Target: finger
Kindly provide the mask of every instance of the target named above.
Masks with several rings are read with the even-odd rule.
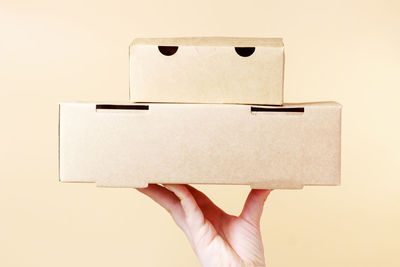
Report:
[[[192,194],[196,201],[198,205],[204,213],[204,212],[223,213],[223,210],[221,209],[210,200],[204,193],[193,187],[189,185],[187,185],[187,187]]]
[[[223,222],[223,217],[228,215],[210,200],[205,194],[193,187],[189,185],[187,185],[187,187],[192,194],[201,210],[205,219],[209,221],[217,231],[222,232]]]
[[[259,225],[263,209],[264,204],[268,196],[272,190],[270,189],[252,189],[249,194],[244,205],[242,212],[240,216],[241,217],[252,223],[257,226]]]
[[[195,230],[200,227],[205,223],[203,214],[196,201],[192,194],[186,186],[181,184],[166,184],[164,186],[175,194],[179,199],[186,217],[187,222],[188,226]]]
[[[149,184],[147,188],[137,188],[137,190],[144,194],[148,196],[156,202],[167,210],[172,216],[176,222],[181,228],[184,227],[184,213],[179,200],[175,194],[169,190],[157,184]]]

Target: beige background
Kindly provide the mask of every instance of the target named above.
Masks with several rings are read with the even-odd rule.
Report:
[[[304,101],[337,100],[343,104],[342,187],[305,188],[299,191],[274,191],[268,201],[262,221],[262,230],[268,266],[400,266],[399,250],[400,230],[399,112],[400,82],[400,1],[365,0],[309,1],[88,1],[13,1],[1,0],[0,5],[0,209],[0,266],[200,266],[185,238],[166,212],[136,191],[129,189],[100,189],[91,184],[59,184],[57,174],[57,103],[61,101],[128,101],[128,44],[135,37],[170,36],[236,36],[283,37],[286,45],[286,63],[285,102]],[[248,191],[247,187],[200,186],[223,208],[237,215]]]

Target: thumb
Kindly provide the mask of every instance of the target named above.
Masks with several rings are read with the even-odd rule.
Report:
[[[248,195],[241,214],[240,217],[241,217],[252,223],[257,226],[259,225],[261,217],[263,211],[263,207],[266,200],[272,189],[252,189]]]

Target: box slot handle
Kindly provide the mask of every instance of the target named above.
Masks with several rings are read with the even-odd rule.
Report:
[[[174,55],[177,51],[178,50],[178,46],[158,46],[158,49],[160,53],[166,56],[170,56]]]
[[[260,107],[256,107],[252,106],[251,108],[251,112],[298,112],[304,113],[304,107],[300,107],[282,108],[274,108]]]
[[[96,106],[96,110],[100,109],[100,110],[104,109],[102,110],[149,110],[149,105],[122,105],[104,104],[97,104]]]
[[[252,55],[255,51],[255,47],[235,47],[235,50],[238,55],[242,57],[248,57]]]

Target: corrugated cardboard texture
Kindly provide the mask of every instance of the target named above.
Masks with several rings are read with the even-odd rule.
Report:
[[[210,37],[206,38],[168,38],[146,39],[135,39],[130,46],[130,102],[161,102],[184,103],[233,103],[279,105],[283,104],[284,49],[282,39],[276,38],[233,38]],[[249,56],[245,57],[239,55],[234,48],[243,48],[245,47],[255,47],[254,53]],[[177,50],[174,54],[167,56],[160,52],[159,46],[176,46]]]
[[[301,188],[305,185],[338,185],[340,181],[341,108],[338,103],[328,102],[326,103],[290,104],[281,107],[270,107],[242,105],[183,104],[159,104],[139,105],[137,109],[131,109],[138,105],[104,105],[73,103],[60,104],[60,180],[64,182],[96,182],[98,186],[119,187],[145,187],[149,183],[249,184],[254,188]]]

